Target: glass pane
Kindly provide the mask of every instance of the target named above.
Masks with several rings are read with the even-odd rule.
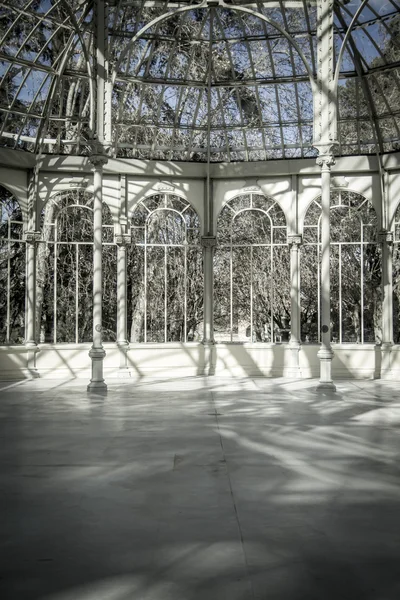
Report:
[[[247,247],[232,249],[232,260],[233,264],[232,273],[232,317],[233,325],[232,327],[233,341],[239,342],[252,341],[251,336],[251,274],[252,270],[251,265],[252,260],[251,255],[251,248]]]
[[[166,341],[171,342],[176,341],[185,342],[185,252],[184,248],[167,248],[166,288],[167,332],[167,337]]]
[[[159,210],[151,215],[146,223],[147,243],[152,244],[164,244],[179,245],[184,243],[185,239],[185,225],[183,217],[174,211],[168,210]]]
[[[165,342],[165,255],[166,249],[159,247],[147,247],[147,267],[146,271],[147,283],[147,342]]]
[[[274,325],[276,326],[277,334],[282,342],[289,342],[290,338],[290,317],[291,311],[290,288],[290,258],[289,249],[287,246],[273,247],[273,279],[272,283],[273,293],[273,303]]]
[[[319,303],[318,294],[319,265],[318,262],[318,247],[309,245],[301,247],[300,264],[300,279],[301,331],[301,340],[306,343],[316,343],[319,341],[318,320]]]
[[[76,311],[75,307],[76,291],[76,244],[57,244],[57,275],[56,279],[57,289],[56,315],[57,319],[57,342],[75,342],[75,325]]]
[[[365,244],[363,247],[364,278],[363,301],[364,302],[363,311],[364,342],[378,343],[382,343],[382,257],[381,246],[377,244]]]
[[[230,206],[225,206],[222,210],[218,218],[217,225],[217,236],[219,244],[223,244],[230,243],[231,230],[231,226],[232,220],[234,216],[234,212],[228,207]]]
[[[216,342],[225,342],[231,340],[230,321],[230,249],[217,247],[214,256],[214,333]]]
[[[144,259],[145,247],[129,246],[127,250],[127,320],[128,338],[132,343],[144,341],[144,325],[145,303],[145,288]]]
[[[54,343],[54,243],[39,243],[37,251],[37,259],[36,263],[37,267],[36,308],[36,321],[38,324],[38,329],[37,333],[40,343]]]
[[[92,244],[78,245],[78,342],[91,342],[93,338],[93,248]]]
[[[93,242],[93,212],[87,208],[81,207],[73,207],[59,212],[57,218],[57,240],[65,242],[82,241]]]
[[[115,341],[117,338],[117,255],[117,246],[104,246],[102,256],[103,282],[102,324],[103,328],[103,341]]]
[[[187,291],[187,341],[202,341],[204,323],[203,320],[203,260],[202,262],[203,253],[201,247],[187,249],[187,277],[186,281]]]
[[[254,247],[252,250],[252,272],[253,294],[253,341],[258,342],[272,342],[273,336],[271,329],[271,316],[272,300],[271,295],[272,291],[271,270],[271,246],[265,247]]]
[[[271,222],[269,216],[258,210],[246,210],[235,217],[232,223],[232,244],[267,244],[271,243]]]
[[[394,344],[400,344],[400,245],[396,243],[393,247],[393,324]]]
[[[361,265],[361,247],[358,245],[342,245],[341,250],[341,266],[342,310],[342,342],[361,342],[361,274],[362,270]]]
[[[331,310],[331,339],[333,343],[338,343],[340,340],[340,311],[342,306],[344,317],[346,312],[344,309],[343,302],[340,302],[340,278],[339,274],[340,252],[340,246],[332,243],[330,251],[330,288]],[[321,289],[325,282],[321,280]]]

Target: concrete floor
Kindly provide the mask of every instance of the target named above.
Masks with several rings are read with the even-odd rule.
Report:
[[[341,382],[335,395],[316,395],[314,381],[247,379],[190,378],[163,382],[152,380],[135,385],[128,380],[110,380],[108,398],[87,395],[83,380],[67,382],[40,380],[0,384],[0,550],[0,599],[5,600],[394,600],[400,599],[400,411],[399,382]]]

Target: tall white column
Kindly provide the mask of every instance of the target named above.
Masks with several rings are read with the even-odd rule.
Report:
[[[393,252],[393,232],[382,230],[379,234],[379,240],[382,245],[382,287],[383,291],[382,308],[382,343],[381,350],[382,354],[381,369],[381,377],[386,378],[390,377],[391,365],[391,352],[393,344]]]
[[[91,380],[87,389],[90,391],[106,391],[107,387],[104,381],[103,374],[103,361],[105,356],[105,352],[102,343],[102,192],[103,166],[107,163],[108,159],[106,156],[99,154],[90,157],[90,161],[94,167],[94,194],[93,217],[94,229],[93,252],[93,340],[92,347],[89,353],[91,360]]]
[[[317,157],[317,163],[321,168],[321,206],[322,210],[321,221],[321,345],[318,355],[320,362],[320,382],[316,389],[326,389],[333,390],[337,389],[333,383],[331,373],[333,354],[331,342],[330,271],[330,197],[331,167],[335,162],[332,155],[327,154]]]
[[[301,235],[297,234],[287,236],[290,249],[290,254],[291,302],[291,333],[289,346],[291,354],[290,361],[290,367],[287,376],[296,377],[300,376],[299,353],[301,345],[300,320],[300,270],[299,249],[302,242]]]
[[[115,236],[115,241],[117,245],[117,345],[120,351],[120,356],[119,377],[129,377],[130,374],[127,363],[127,354],[129,346],[127,331],[127,246],[131,244],[131,235],[124,233]]]

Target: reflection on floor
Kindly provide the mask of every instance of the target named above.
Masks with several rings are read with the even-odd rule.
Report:
[[[0,468],[1,548],[0,597],[5,600],[394,600],[400,598],[399,554],[400,548],[400,402],[397,382],[362,381],[339,382],[337,394],[316,394],[316,381],[191,378],[171,381],[149,380],[138,385],[125,380],[110,380],[107,398],[86,394],[83,381],[36,381],[0,384],[0,437],[2,444]]]

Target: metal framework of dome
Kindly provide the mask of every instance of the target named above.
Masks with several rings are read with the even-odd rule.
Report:
[[[116,157],[162,160],[209,162],[257,161],[281,158],[304,158],[318,155],[313,143],[313,89],[317,76],[317,0],[212,1],[112,0],[106,3],[105,31],[99,31],[94,0],[5,0],[0,3],[0,138],[2,146],[40,153],[88,155],[91,151],[98,132],[98,90],[95,83],[100,69],[104,69],[105,91],[104,140]],[[334,0],[334,65],[337,87],[337,155],[378,154],[397,150],[400,142],[399,79],[400,37],[400,1],[366,0],[362,1]],[[103,48],[104,60],[98,60]]]

